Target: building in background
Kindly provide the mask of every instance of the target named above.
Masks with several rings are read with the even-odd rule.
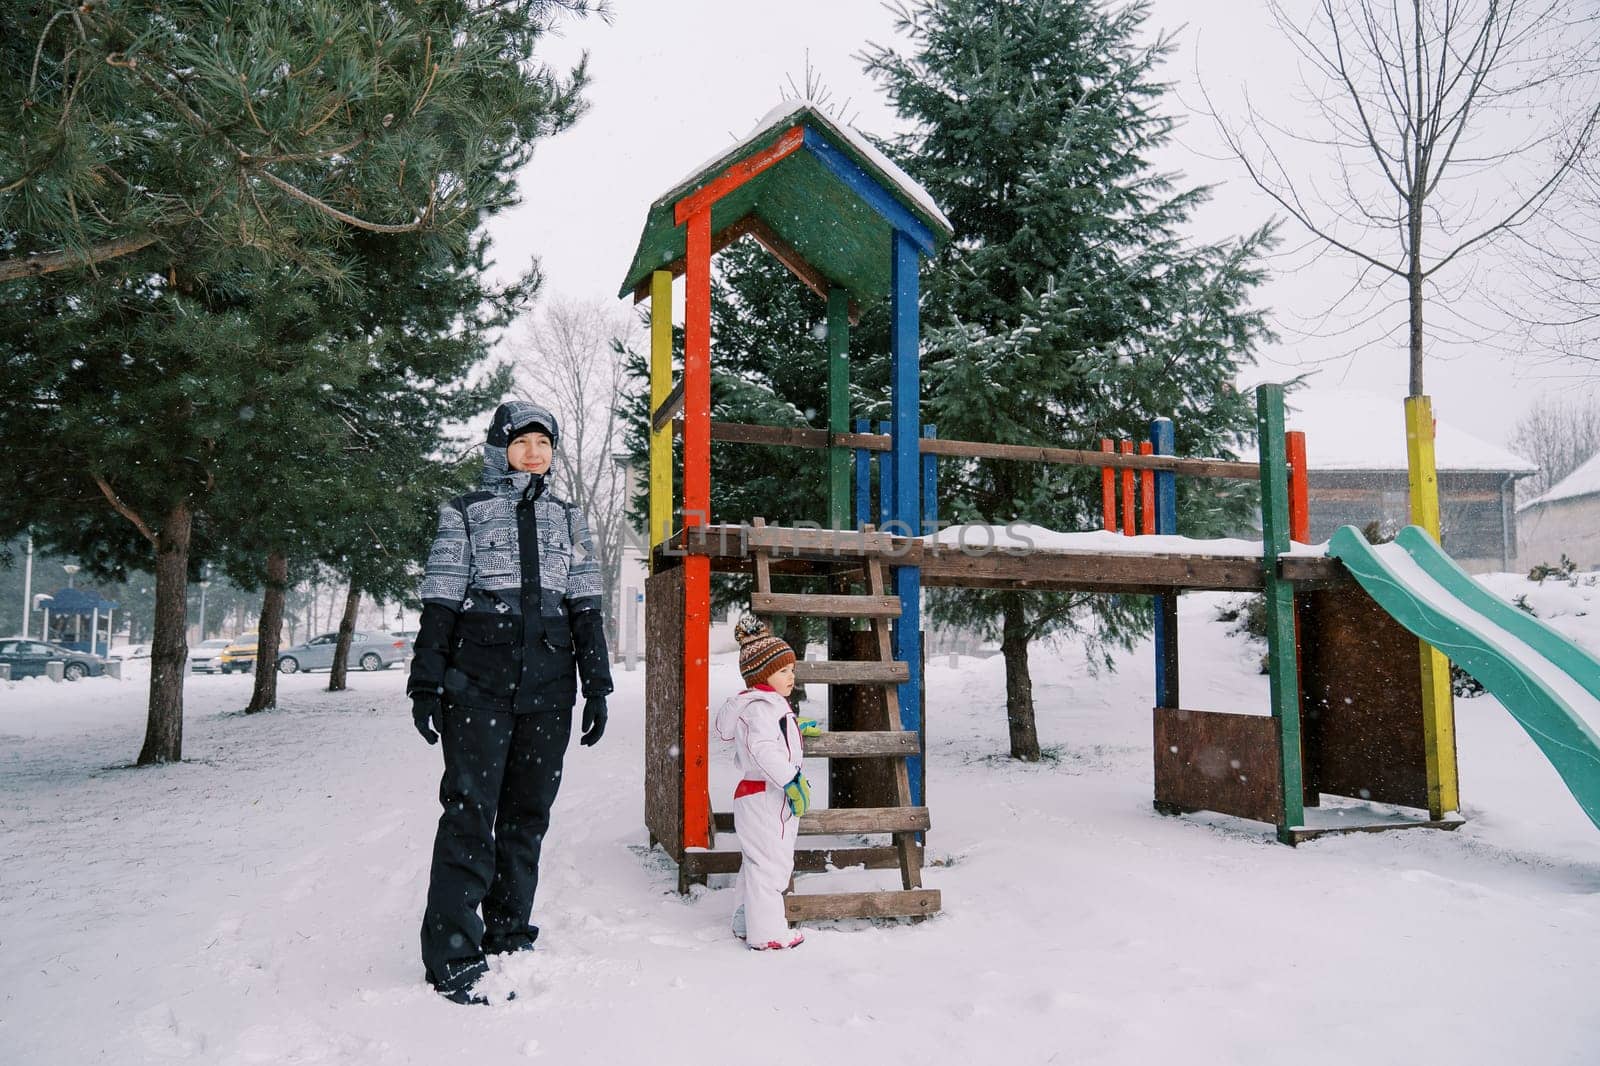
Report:
[[[1592,457],[1542,495],[1523,505],[1518,512],[1520,544],[1518,569],[1529,569],[1540,564],[1558,565],[1564,556],[1584,570],[1600,568],[1600,455]]]
[[[1365,528],[1374,521],[1387,536],[1409,523],[1407,448],[1402,396],[1323,388],[1310,385],[1288,395],[1287,428],[1306,432],[1310,476],[1308,489],[1312,542],[1326,541],[1342,524]],[[1441,537],[1444,549],[1470,572],[1510,570],[1518,566],[1518,514],[1515,503],[1515,482],[1536,472],[1533,464],[1500,446],[1479,439],[1450,422],[1448,411],[1435,410],[1435,446],[1441,506]]]

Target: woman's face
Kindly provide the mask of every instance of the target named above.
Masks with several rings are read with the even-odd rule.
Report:
[[[507,447],[507,463],[513,471],[542,474],[547,473],[551,464],[553,453],[553,447],[550,438],[542,432],[532,431],[516,437]]]

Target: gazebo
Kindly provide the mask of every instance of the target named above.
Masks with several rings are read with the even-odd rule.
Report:
[[[47,640],[50,636],[50,619],[78,618],[89,619],[89,641],[78,639],[57,641],[67,647],[96,654],[105,654],[109,649],[109,640],[115,611],[120,603],[105,599],[94,590],[74,587],[63,587],[47,597],[40,597],[40,606],[46,611],[44,635]],[[107,640],[102,644],[98,638],[100,631],[100,620],[104,615]]]

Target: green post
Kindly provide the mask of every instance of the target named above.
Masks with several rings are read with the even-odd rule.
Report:
[[[1271,711],[1277,722],[1282,796],[1278,830],[1279,840],[1292,844],[1292,829],[1303,824],[1304,810],[1301,734],[1292,584],[1280,579],[1278,561],[1290,548],[1287,461],[1285,450],[1283,386],[1266,382],[1257,387],[1261,506],[1263,531],[1263,573],[1266,608]]]
[[[829,432],[837,434],[849,433],[849,344],[848,291],[841,288],[830,288],[827,305],[828,386]],[[830,528],[842,530],[852,528],[851,464],[852,456],[849,449],[833,445],[828,451],[828,511]]]

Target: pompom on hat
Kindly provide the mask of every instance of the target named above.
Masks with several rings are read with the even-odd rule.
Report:
[[[739,662],[741,674],[746,684],[752,687],[764,681],[783,668],[796,663],[796,656],[790,645],[773,634],[764,622],[752,615],[746,615],[735,626],[734,634],[740,648]]]

